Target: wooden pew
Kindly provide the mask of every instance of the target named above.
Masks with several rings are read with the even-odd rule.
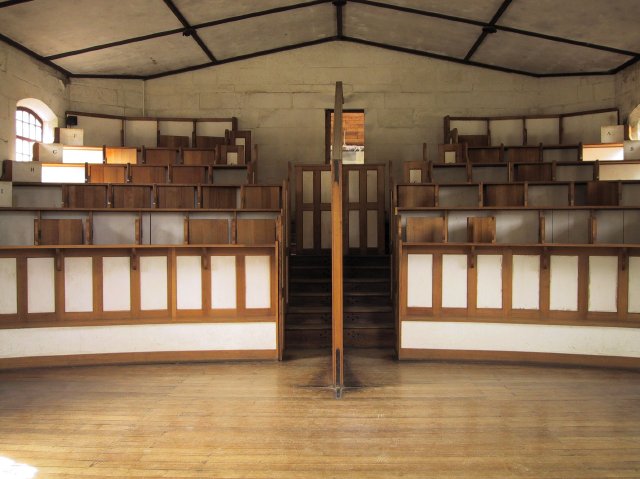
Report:
[[[103,149],[104,160],[106,164],[120,165],[133,164],[138,163],[137,158],[137,148],[133,147],[118,147],[104,146]]]
[[[87,183],[126,183],[128,179],[128,164],[85,164],[85,175]]]
[[[241,208],[254,209],[278,209],[282,208],[281,193],[281,186],[257,185],[243,185],[241,188]]]
[[[171,183],[182,184],[206,184],[211,182],[210,174],[211,175],[209,166],[187,165],[172,165],[169,170],[170,180]]]
[[[160,184],[167,183],[169,179],[169,166],[158,166],[136,165],[130,165],[129,169],[130,175],[130,182],[134,184]]]
[[[200,185],[200,203],[202,208],[207,209],[234,209],[239,207],[238,201],[239,187],[234,186],[204,185]]]
[[[145,165],[172,165],[178,163],[179,148],[150,148],[142,147],[142,163]]]
[[[63,185],[63,206],[69,208],[106,208],[110,206],[109,197],[108,185],[104,184],[80,185],[70,185]]]
[[[496,217],[467,217],[467,241],[470,243],[496,243]]]
[[[447,231],[445,218],[441,217],[434,218],[422,217],[407,217],[406,222],[406,242],[442,243],[447,241]]]
[[[225,219],[196,219],[187,217],[185,220],[185,244],[230,244],[229,229],[229,221]]]
[[[135,185],[128,184],[124,185],[112,185],[112,204],[113,208],[150,208],[154,207],[153,190],[153,186],[149,185]]]
[[[80,245],[84,244],[83,221],[80,219],[35,219],[34,223],[35,245]]]
[[[156,185],[156,208],[179,209],[192,209],[198,207],[197,202],[197,186],[191,186],[185,185],[181,186],[173,185]]]
[[[241,219],[239,218],[236,223],[237,230],[236,237],[237,244],[246,245],[253,245],[270,244],[276,241],[276,229],[277,223],[276,219]]]
[[[184,148],[180,150],[181,160],[181,164],[186,166],[193,165],[213,165],[217,163],[218,155],[217,146],[212,148]]]

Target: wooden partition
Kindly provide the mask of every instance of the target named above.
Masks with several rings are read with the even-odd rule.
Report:
[[[398,280],[399,284],[398,313],[399,358],[404,359],[483,359],[541,361],[587,365],[626,366],[640,367],[640,303],[636,294],[640,289],[640,247],[636,245],[624,246],[563,245],[545,246],[505,245],[407,243],[400,240],[397,250],[399,255]]]

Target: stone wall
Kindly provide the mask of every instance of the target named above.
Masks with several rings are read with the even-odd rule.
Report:
[[[616,87],[617,105],[620,110],[621,120],[626,120],[631,112],[640,105],[640,63],[639,62],[616,75]]]

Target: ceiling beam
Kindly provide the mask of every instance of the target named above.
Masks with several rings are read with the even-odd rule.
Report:
[[[4,1],[0,2],[0,8],[10,7],[11,6],[23,3],[25,3],[33,1],[34,0],[6,0],[8,1]]]
[[[335,0],[331,3],[336,6],[336,33],[338,38],[340,39],[344,37],[343,30],[344,23],[343,18],[343,8],[346,4],[346,0]]]
[[[483,42],[488,35],[496,32],[497,30],[495,26],[497,22],[509,6],[513,0],[504,0],[503,2],[488,24],[484,26],[481,33],[474,44],[470,49],[466,55],[464,59],[469,61]]]
[[[183,35],[188,37],[192,37],[193,39],[198,45],[209,59],[211,62],[216,63],[217,61],[216,57],[213,54],[208,47],[202,40],[199,36],[196,29],[192,26],[182,14],[173,2],[172,0],[163,0],[167,6],[184,27]]]
[[[56,64],[46,58],[41,56],[17,42],[4,35],[0,34],[0,40],[19,50],[27,55],[52,68],[61,73],[67,77],[73,76],[70,72]]]

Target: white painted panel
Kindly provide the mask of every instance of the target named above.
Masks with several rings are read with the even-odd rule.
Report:
[[[314,174],[313,171],[302,171],[302,187],[303,203],[309,204],[313,203],[313,178]]]
[[[303,211],[302,214],[303,226],[302,224],[303,234],[303,249],[312,249],[314,246],[314,230],[313,211]]]
[[[179,244],[183,244],[184,240],[184,213],[154,213],[150,215],[149,233],[148,237],[150,244],[174,245]]]
[[[477,279],[477,308],[502,308],[502,255],[479,255],[476,257]]]
[[[423,307],[428,308],[432,306],[433,258],[432,254],[408,254],[407,287],[407,307]]]
[[[15,211],[2,211],[0,214],[0,230],[2,233],[0,236],[0,245],[7,246],[34,246],[34,219],[36,219],[36,212],[29,211],[25,212]]]
[[[367,170],[366,174],[367,188],[367,202],[374,203],[378,202],[378,174],[377,170]]]
[[[85,183],[85,170],[84,165],[78,166],[48,166],[44,165],[42,168],[42,183]]]
[[[102,164],[104,160],[103,148],[93,147],[71,147],[65,146],[63,149],[63,163],[70,164],[81,164],[85,163],[96,164]],[[67,169],[69,168],[59,168],[57,169]],[[44,172],[43,177],[44,179]]]
[[[506,351],[533,352],[628,357],[640,357],[640,329],[607,327],[483,323],[439,322],[404,321],[401,326],[402,348],[423,349]]]
[[[211,275],[211,285],[212,309],[234,309],[237,307],[236,296],[236,260],[235,256],[212,256],[210,261]]]
[[[582,156],[583,161],[622,161],[624,158],[624,151],[623,146],[597,147],[591,147],[587,145],[583,145]]]
[[[467,255],[458,255],[446,254],[442,256],[442,308],[467,308],[467,266],[468,260]]]
[[[349,213],[349,221],[348,223],[349,229],[348,233],[349,237],[349,248],[356,248],[360,247],[360,232],[359,215],[360,215],[358,210],[350,210]]]
[[[412,183],[421,183],[422,181],[422,170],[420,169],[410,169],[409,174],[409,182]],[[455,155],[455,152],[450,152],[452,153]],[[448,151],[445,155],[449,153]],[[454,157],[455,160],[455,156]]]
[[[524,145],[523,136],[523,121],[519,119],[515,119],[513,120],[493,120],[490,122],[491,138],[491,144],[496,146],[503,145]]]
[[[588,305],[588,310],[596,312],[613,312],[617,311],[618,261],[618,256],[589,256],[589,282]]]
[[[236,152],[227,152],[226,157],[226,164],[229,165],[237,165],[239,164],[238,157],[238,153]]]
[[[112,244],[135,244],[135,220],[138,216],[137,213],[117,213],[113,212],[105,213],[100,213],[96,212],[93,216],[93,244],[99,245]]]
[[[233,128],[232,122],[212,122],[200,121],[196,123],[196,131],[198,136],[203,136],[224,137],[226,130],[232,130]]]
[[[454,151],[445,151],[444,154],[444,163],[447,164],[451,164],[456,162],[456,152]]]
[[[65,312],[89,312],[93,311],[93,261],[91,257],[67,257],[64,261],[65,289]]]
[[[550,259],[550,309],[564,311],[577,311],[578,303],[578,256],[565,256],[553,255]]]
[[[640,164],[626,164],[615,163],[611,164],[600,164],[599,179],[602,180],[636,180],[640,179]],[[627,185],[623,185],[623,189],[627,187]]]
[[[167,256],[143,256],[139,258],[140,270],[140,304],[141,310],[163,310],[167,309],[168,302],[167,275]]]
[[[28,304],[27,309],[29,313],[48,313],[55,312],[55,283],[54,258],[27,258]]]
[[[48,328],[8,329],[0,331],[0,358],[22,357],[141,352],[164,351],[255,350],[276,350],[276,324],[271,322],[245,322],[247,323],[181,324],[163,324]]]
[[[0,314],[17,314],[17,263],[15,258],[0,258],[0,290],[3,294],[0,294]]]
[[[332,238],[331,234],[332,230],[331,211],[321,211],[321,248],[326,249],[330,249],[331,247]]]
[[[130,257],[105,257],[103,260],[103,311],[127,311],[131,309],[130,288]]]
[[[527,143],[530,145],[536,145],[540,143],[554,145],[559,144],[559,118],[543,118],[539,119],[526,119],[527,139]]]
[[[377,211],[373,210],[367,210],[367,248],[378,248],[378,215]]]
[[[321,189],[321,203],[331,203],[332,192],[331,187],[332,189],[331,180],[331,171],[320,171]]]
[[[157,121],[126,120],[125,123],[125,146],[134,146],[139,147],[143,146],[150,147],[157,147]]]
[[[110,146],[121,146],[121,136],[122,120],[118,119],[101,118],[78,115],[78,123],[77,128],[84,130],[83,140],[86,145],[93,146],[105,145]]]
[[[160,135],[185,136],[189,138],[189,143],[191,143],[191,139],[193,131],[193,122],[189,121],[160,121],[159,124]]]
[[[457,129],[459,135],[487,135],[487,122],[482,120],[454,120],[450,122],[450,130]]]
[[[246,309],[265,308],[270,308],[271,304],[271,264],[270,257],[265,255],[259,256],[245,256]]]
[[[245,138],[237,137],[234,140],[234,144],[238,146],[246,146],[246,140]]]
[[[62,187],[59,185],[52,185],[26,186],[13,184],[13,207],[26,207],[49,208],[49,207],[58,208],[62,208]]]
[[[635,256],[633,257],[629,257],[629,278],[628,289],[629,293],[628,300],[628,313],[640,313],[640,294],[637,293],[640,292],[640,257]]]
[[[176,261],[177,289],[177,309],[202,309],[202,271],[201,266],[202,258],[199,256],[177,256]]]
[[[353,203],[358,203],[360,200],[360,183],[359,181],[360,175],[359,171],[352,170],[348,172],[348,202]]]
[[[539,309],[540,273],[540,256],[536,255],[513,255],[512,276],[512,309]]]

